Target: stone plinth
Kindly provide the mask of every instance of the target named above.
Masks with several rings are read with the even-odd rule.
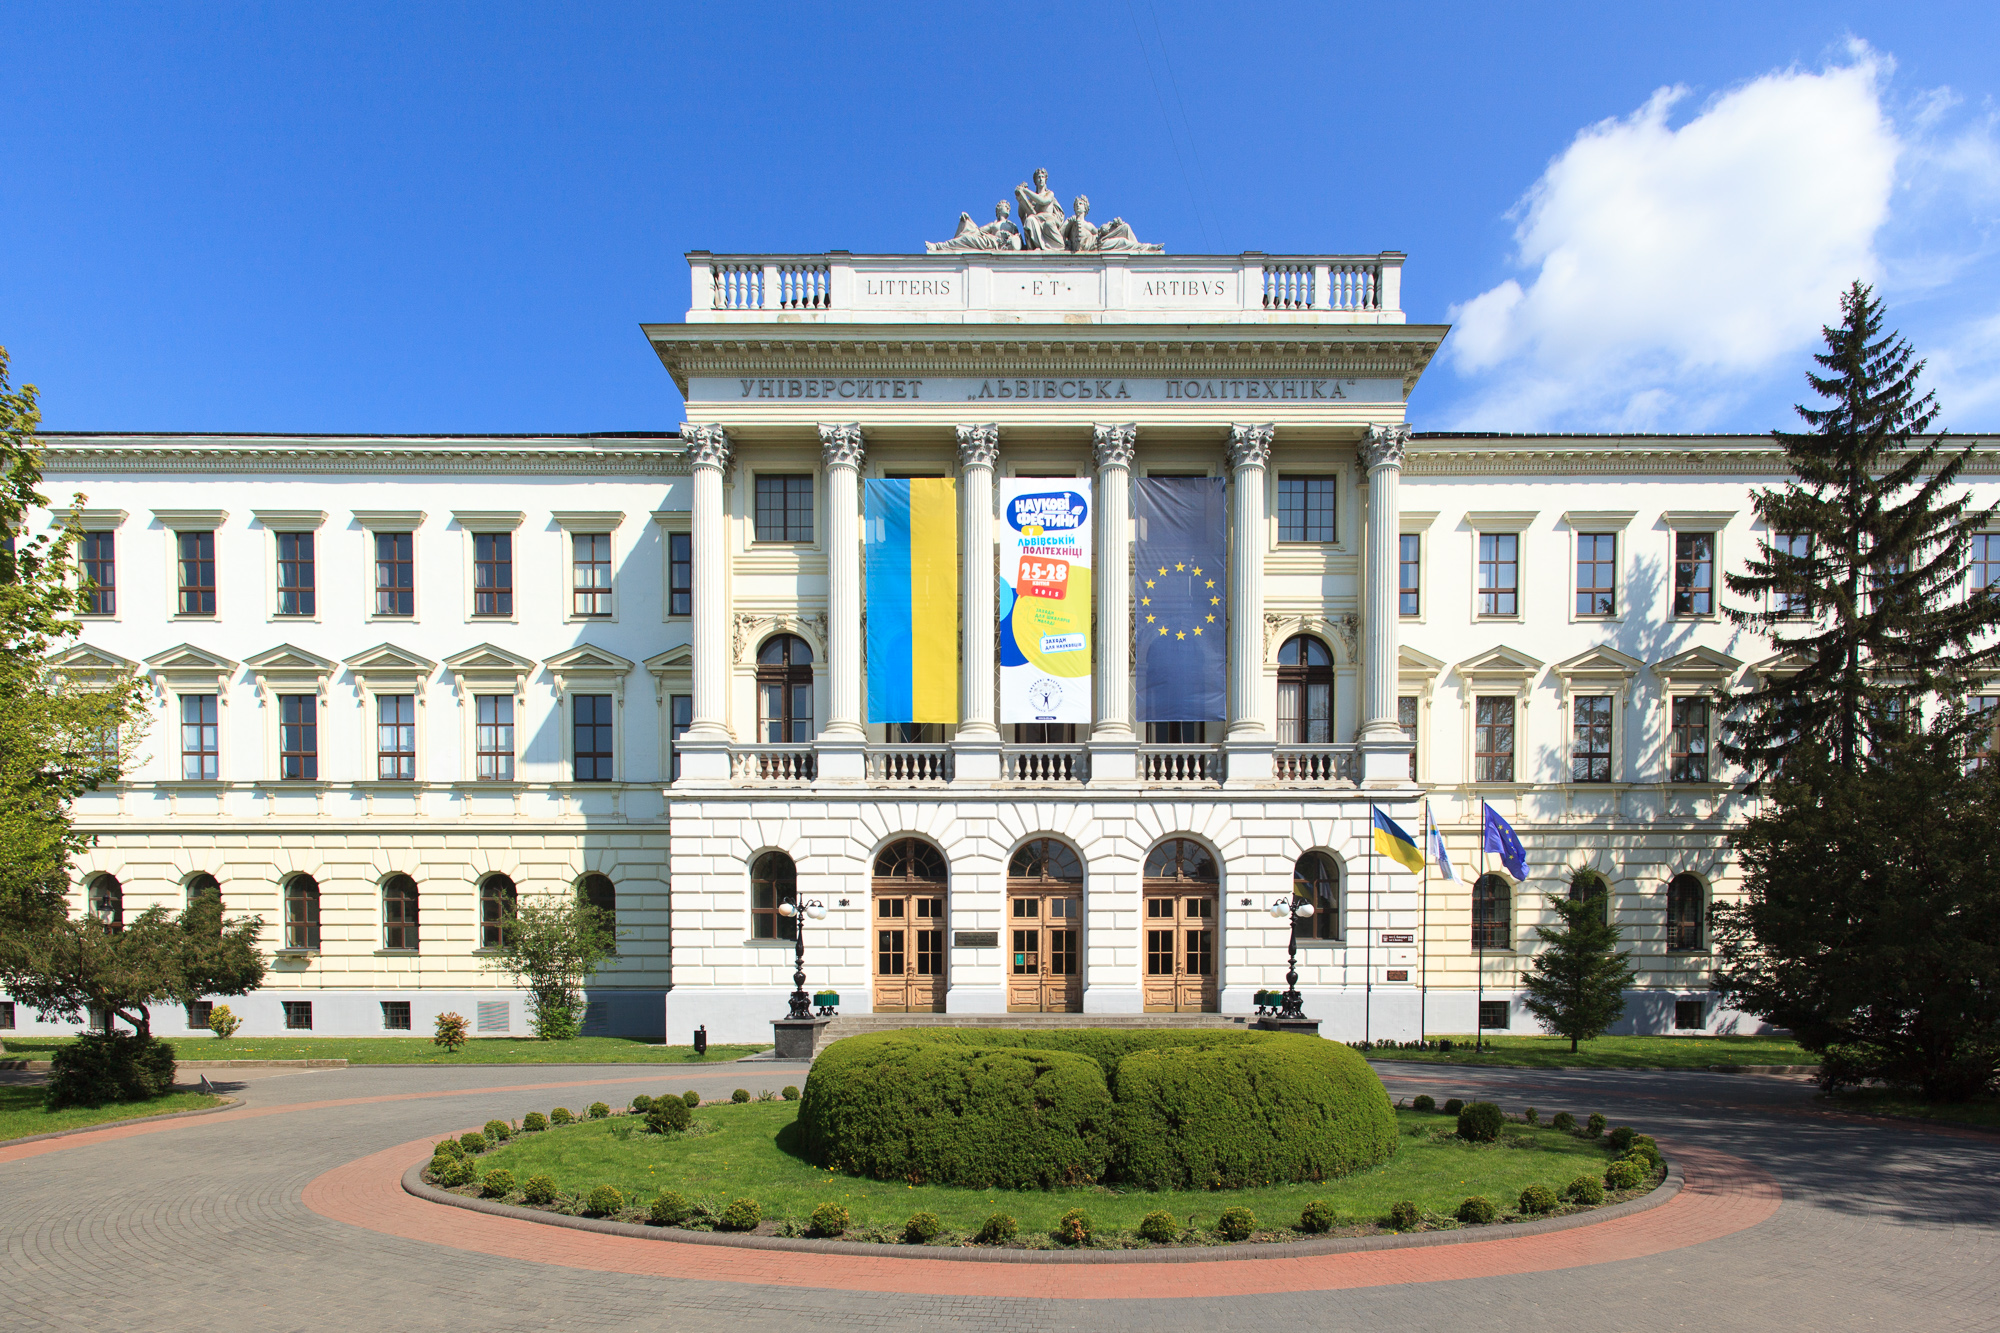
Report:
[[[1304,1019],[1288,1019],[1267,1017],[1258,1020],[1253,1026],[1258,1030],[1284,1032],[1312,1036],[1319,1036],[1320,1020]]]
[[[828,1018],[786,1019],[773,1021],[775,1057],[782,1060],[811,1060],[824,1030],[832,1020]]]

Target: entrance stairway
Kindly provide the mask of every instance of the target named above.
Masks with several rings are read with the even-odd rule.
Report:
[[[1069,1013],[1020,1013],[1000,1014],[878,1013],[835,1016],[823,1032],[820,1041],[821,1046],[841,1038],[865,1033],[917,1027],[973,1027],[1027,1029],[1078,1028],[1140,1029],[1243,1028],[1253,1021],[1252,1016],[1209,1013],[1097,1014]]]

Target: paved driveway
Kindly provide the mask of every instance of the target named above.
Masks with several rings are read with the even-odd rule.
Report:
[[[1750,1160],[1780,1182],[1784,1200],[1767,1220],[1723,1238],[1621,1262],[1501,1276],[1307,1292],[1107,1301],[812,1289],[607,1272],[477,1253],[334,1221],[307,1208],[301,1195],[314,1177],[372,1152],[496,1116],[693,1087],[709,1095],[802,1082],[803,1067],[763,1063],[648,1071],[642,1067],[371,1067],[248,1079],[239,1094],[255,1114],[197,1118],[141,1134],[0,1149],[0,1329],[36,1330],[581,1329],[795,1330],[854,1327],[1218,1329],[1523,1330],[2000,1330],[2000,1138],[1933,1132],[1819,1115],[1803,1080],[1739,1075],[1462,1070],[1422,1065],[1380,1065],[1394,1095],[1488,1095],[1507,1105],[1590,1113]]]

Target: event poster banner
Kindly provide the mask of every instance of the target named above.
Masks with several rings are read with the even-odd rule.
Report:
[[[1227,672],[1227,583],[1224,556],[1226,538],[1224,484],[1222,478],[1141,478],[1133,482],[1137,528],[1134,583],[1137,717],[1139,721],[1224,721]]]
[[[1090,481],[1082,478],[1007,478],[1001,484],[1002,535],[999,574],[1000,715],[1002,723],[1089,724],[1092,719],[1092,537]]]

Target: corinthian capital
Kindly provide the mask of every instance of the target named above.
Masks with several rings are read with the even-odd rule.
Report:
[[[1134,459],[1136,442],[1136,423],[1120,424],[1097,424],[1093,426],[1093,449],[1097,469],[1118,468],[1129,469]]]
[[[1406,424],[1390,425],[1370,425],[1358,451],[1364,472],[1371,472],[1380,467],[1393,467],[1400,470],[1407,454],[1410,430]]]
[[[689,424],[682,425],[680,433],[686,444],[690,465],[695,468],[711,468],[727,473],[733,457],[733,448],[724,427],[718,424]]]
[[[1275,428],[1273,424],[1239,424],[1231,426],[1229,440],[1226,448],[1229,465],[1233,471],[1253,467],[1262,469],[1267,465],[1272,445]]]
[[[822,443],[824,464],[829,468],[842,467],[859,468],[865,456],[865,448],[862,430],[858,423],[829,424],[821,423],[818,428]]]
[[[997,423],[961,424],[956,427],[958,458],[962,468],[982,467],[990,469],[995,466],[999,444]]]

